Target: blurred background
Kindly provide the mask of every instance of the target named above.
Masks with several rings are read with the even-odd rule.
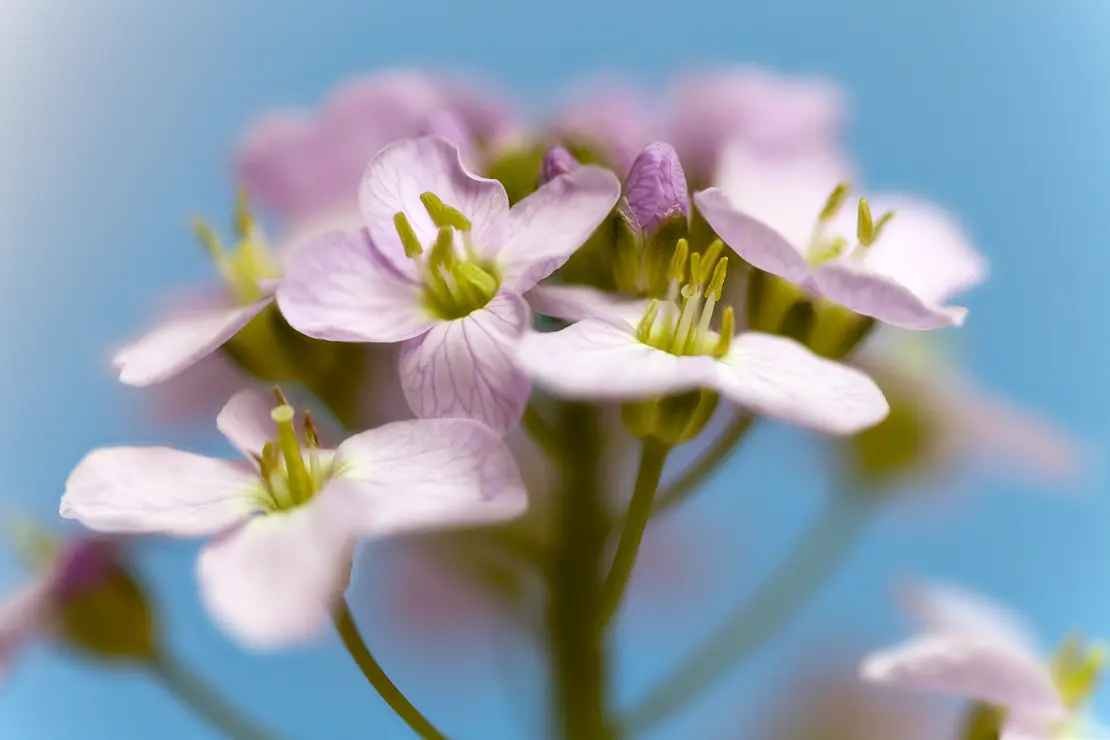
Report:
[[[749,661],[650,737],[770,738],[767,704],[792,701],[815,680],[816,666],[851,668],[858,654],[901,637],[908,629],[889,597],[893,580],[907,574],[960,582],[1023,611],[1049,647],[1070,630],[1110,637],[1110,497],[1105,495],[1099,453],[1110,442],[1106,211],[1110,198],[1110,110],[1105,93],[1110,75],[1110,4],[1093,0],[901,0],[641,3],[484,1],[401,3],[131,0],[0,0],[0,343],[3,353],[0,506],[66,530],[56,512],[65,476],[90,446],[177,442],[208,453],[228,452],[213,428],[165,430],[142,415],[140,394],[118,384],[107,364],[111,349],[137,332],[152,307],[172,288],[210,278],[211,267],[186,228],[192,214],[222,219],[234,198],[230,159],[249,121],[273,107],[317,105],[344,78],[381,68],[414,65],[470,73],[503,88],[526,108],[549,109],[583,81],[608,73],[653,90],[683,71],[739,61],[830,77],[844,85],[851,106],[847,142],[871,188],[908,190],[937,201],[959,215],[991,264],[991,280],[966,297],[970,320],[953,338],[961,361],[981,385],[1030,409],[1082,443],[1083,473],[1059,481],[979,470],[892,508],[865,533],[859,547],[805,610]],[[618,633],[615,680],[618,705],[633,704],[784,556],[829,495],[824,445],[797,431],[766,424],[696,499],[652,529],[651,567],[643,566]],[[406,730],[371,691],[334,638],[314,648],[263,656],[243,653],[213,628],[196,601],[192,544],[157,543],[142,548],[143,573],[160,600],[169,639],[179,655],[249,714],[292,738],[407,738]],[[399,685],[454,738],[533,738],[543,717],[543,669],[532,644],[491,622],[444,641],[400,639],[402,596],[384,586],[392,555],[383,551],[356,586],[355,604],[367,640]],[[133,671],[106,671],[41,645],[25,656],[0,695],[0,739],[41,740],[217,737],[155,684]],[[0,554],[0,595],[25,580],[16,557]]]

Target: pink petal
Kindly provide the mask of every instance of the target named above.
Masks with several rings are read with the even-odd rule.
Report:
[[[426,334],[403,345],[400,363],[400,375],[406,399],[416,416],[427,418],[473,418],[484,422],[503,433],[518,423],[528,399],[530,386],[527,377],[516,368],[513,361],[513,347],[530,323],[530,311],[524,299],[510,294],[500,294],[484,307],[461,319],[439,323]]]
[[[123,347],[114,357],[112,363],[123,383],[134,386],[145,386],[167,380],[211,353],[232,337],[266,307],[272,299],[266,299],[243,307],[223,307],[185,313],[169,319],[138,340]]]
[[[897,592],[900,608],[920,629],[927,632],[965,635],[985,640],[992,640],[1018,651],[1024,650],[1032,656],[1036,651],[1036,641],[1031,630],[1019,616],[1009,609],[977,594],[950,584],[910,581],[901,585]]]
[[[882,393],[872,379],[858,370],[821,358],[791,339],[751,332],[734,337],[729,353],[718,363],[715,387],[725,396],[741,406],[766,416],[831,434],[851,434],[873,426],[886,417],[889,407]]]
[[[55,591],[53,578],[40,578],[19,590],[0,604],[0,687],[2,687],[12,661],[21,646],[36,635],[48,630],[55,611]]]
[[[274,401],[259,391],[252,389],[239,391],[232,396],[219,413],[216,421],[217,429],[241,452],[249,458],[252,453],[260,455],[265,444],[275,438],[276,426],[271,417]]]
[[[539,285],[528,292],[525,296],[533,310],[538,313],[572,322],[590,319],[612,323],[621,328],[634,328],[643,316],[648,304],[647,300],[630,300],[587,286],[561,284],[557,285]]]
[[[357,342],[398,342],[421,335],[433,325],[434,318],[425,307],[421,287],[393,270],[371,242],[367,230],[355,233],[333,232],[319,236],[301,248],[290,258],[285,277],[277,290],[277,300],[283,316],[297,330],[309,336],[330,341]]]
[[[396,422],[351,437],[338,447],[335,466],[338,472],[329,487],[357,500],[358,513],[352,514],[352,524],[362,536],[379,536],[451,526],[499,522],[521,515],[527,506],[527,494],[515,461],[499,435],[483,423],[467,419],[437,419]]]
[[[1022,651],[1016,651],[994,641],[959,635],[938,634],[920,637],[888,650],[872,654],[864,662],[861,670],[864,680],[914,690],[940,692],[962,696],[1007,708],[1020,715],[1059,718],[1066,714],[1048,667]]]
[[[645,399],[687,391],[711,385],[715,376],[715,361],[708,356],[679,357],[651,347],[638,341],[630,329],[586,319],[558,332],[546,333],[532,332],[526,335],[517,348],[517,362],[539,385],[560,396],[577,399]]]
[[[589,237],[615,206],[621,192],[621,185],[611,171],[592,166],[582,166],[550,181],[513,207],[510,213],[507,239],[495,254],[505,291],[524,293],[561,266]]]
[[[425,249],[433,245],[437,231],[420,199],[421,193],[432,192],[447,205],[457,209],[471,221],[474,245],[480,249],[504,236],[499,232],[505,225],[509,210],[508,196],[499,181],[474,176],[465,169],[455,146],[440,137],[422,137],[394,142],[379,152],[370,163],[361,183],[359,195],[362,212],[372,240],[390,264],[405,275],[415,275],[414,263],[406,256],[394,223],[395,214],[403,211]]]
[[[263,509],[257,475],[247,462],[237,463],[209,458],[182,451],[159,447],[135,448],[99,448],[87,454],[69,476],[60,509],[62,517],[78,520],[94,531],[126,533],[158,533],[187,537],[215,533]]]
[[[890,210],[896,215],[884,228],[881,236],[869,249],[865,261],[867,267],[904,285],[925,302],[937,305],[982,282],[987,277],[988,267],[985,258],[977,252],[960,224],[949,214],[932,204],[906,197],[877,195],[869,201],[872,211],[877,216]]]
[[[289,511],[275,512],[255,517],[207,545],[198,558],[197,571],[202,597],[213,618],[241,644],[257,649],[269,649],[310,640],[327,625],[331,608],[345,588],[354,544],[344,503],[327,488],[308,504]]]
[[[221,351],[206,356],[167,381],[150,386],[146,389],[142,411],[150,417],[146,420],[178,426],[194,426],[202,424],[206,430],[210,427],[212,419],[235,392],[254,383],[236,364]]]
[[[907,287],[880,273],[874,271],[865,263],[847,257],[821,265],[806,281],[806,288],[859,314],[872,317],[880,321],[907,329],[926,330],[961,326],[967,313],[966,308],[937,306],[926,302]]]
[[[746,261],[760,269],[795,283],[801,283],[810,272],[810,268],[800,250],[784,236],[766,224],[738,209],[721,188],[711,188],[695,194],[694,199],[700,213],[724,242]]]

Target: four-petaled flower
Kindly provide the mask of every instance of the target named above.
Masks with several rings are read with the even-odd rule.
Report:
[[[698,209],[719,236],[745,260],[760,269],[803,287],[810,293],[880,321],[916,331],[962,325],[967,309],[944,305],[954,295],[981,282],[987,267],[953,219],[932,205],[901,196],[877,196],[870,204],[861,197],[858,209],[844,207],[849,194],[849,170],[837,157],[825,156],[768,165],[737,144],[725,154],[716,187],[699,192],[694,197]],[[881,216],[872,218],[872,207]]]
[[[503,433],[519,421],[529,394],[529,380],[513,365],[513,346],[530,324],[530,309],[522,296],[564,263],[610,212],[620,195],[620,184],[611,172],[587,165],[554,178],[510,210],[504,187],[497,181],[472,176],[462,165],[456,148],[438,136],[399,141],[383,149],[371,162],[362,181],[360,198],[366,229],[356,233],[334,232],[313,240],[294,255],[277,292],[278,305],[290,325],[308,336],[333,341],[390,343],[403,342],[399,373],[406,398],[418,417],[474,417]]]
[[[214,617],[244,643],[265,648],[306,639],[318,632],[345,587],[355,539],[445,526],[501,521],[523,513],[527,496],[511,454],[492,430],[473,420],[423,420],[396,422],[352,436],[332,451],[321,449],[312,421],[306,416],[302,437],[298,437],[292,408],[281,399],[273,411],[263,396],[244,390],[229,401],[216,420],[219,430],[248,458],[243,461],[219,460],[164,447],[95,449],[69,475],[60,513],[100,532],[157,533],[181,537],[213,536],[199,557],[198,573],[202,595]]]

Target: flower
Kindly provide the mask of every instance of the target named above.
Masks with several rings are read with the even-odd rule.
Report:
[[[901,590],[903,608],[924,632],[901,645],[866,656],[860,674],[867,681],[915,690],[940,692],[964,696],[1002,712],[1001,737],[1005,740],[1059,740],[1075,736],[1077,714],[1091,694],[1103,661],[1102,648],[1087,650],[1075,642],[1066,644],[1054,661],[1046,662],[1038,656],[1034,641],[1022,620],[1004,607],[956,587],[938,584],[913,584]]]
[[[981,282],[986,276],[986,264],[951,217],[932,205],[901,196],[878,196],[870,203],[861,197],[856,215],[843,207],[849,196],[849,169],[836,157],[827,155],[769,164],[758,159],[744,146],[736,145],[726,152],[716,186],[695,194],[695,204],[719,236],[747,262],[859,314],[908,329],[925,330],[961,325],[967,309],[943,305],[954,295]],[[872,218],[872,209],[883,216]]]
[[[682,76],[674,83],[667,106],[668,114],[662,133],[667,140],[672,141],[698,183],[707,184],[716,172],[720,156],[730,142],[741,141],[763,160],[788,160],[837,151],[846,108],[843,91],[838,84],[821,78],[783,75],[755,67],[737,67],[702,71]]]
[[[305,640],[317,633],[344,589],[355,537],[372,537],[431,528],[498,521],[518,516],[526,507],[526,495],[515,464],[498,437],[486,427],[471,420],[399,421],[350,437],[333,451],[321,449],[311,420],[305,416],[302,443],[294,426],[294,412],[278,391],[278,407],[271,411],[262,396],[246,390],[233,397],[219,414],[216,427],[248,458],[244,462],[213,459],[174,449],[125,447],[97,449],[87,455],[68,477],[60,513],[100,532],[157,533],[180,537],[213,536],[199,556],[198,571],[202,597],[217,620],[246,645],[269,647]]]
[[[651,124],[647,116],[651,103],[647,96],[633,85],[616,77],[606,76],[583,82],[573,90],[551,126],[556,137],[570,145],[582,146],[598,155],[622,177],[627,173],[636,154],[650,139]]]
[[[619,197],[620,185],[611,172],[587,165],[552,180],[510,209],[501,183],[471,175],[462,165],[457,148],[439,137],[425,137],[393,143],[373,158],[363,180],[360,197],[366,228],[360,232],[334,232],[315,239],[294,255],[276,296],[282,313],[293,327],[310,337],[343,342],[403,343],[399,365],[404,394],[417,417],[474,417],[503,432],[518,423],[529,395],[529,380],[512,364],[512,346],[530,324],[530,311],[522,296],[566,261],[607,215]]]
[[[752,332],[733,335],[734,320],[731,308],[725,308],[719,332],[710,329],[715,306],[723,290],[727,258],[716,259],[718,252],[690,256],[689,282],[680,290],[686,271],[688,245],[681,239],[672,264],[671,300],[650,302],[638,322],[619,310],[604,316],[602,305],[590,305],[592,316],[554,333],[528,333],[517,349],[517,362],[538,384],[559,395],[580,399],[648,400],[707,388],[754,412],[834,434],[850,434],[878,423],[888,412],[887,402],[871,379],[857,370],[819,358],[794,340]]]

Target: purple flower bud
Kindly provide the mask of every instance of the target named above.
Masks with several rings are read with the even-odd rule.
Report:
[[[687,216],[689,208],[689,198],[685,175],[677,154],[672,146],[663,142],[652,142],[645,147],[634,161],[625,182],[625,194],[632,210],[647,233],[652,234],[663,221],[677,215]]]
[[[548,150],[543,160],[541,169],[540,184],[543,185],[557,177],[578,168],[579,164],[570,152],[562,146],[554,146]]]

